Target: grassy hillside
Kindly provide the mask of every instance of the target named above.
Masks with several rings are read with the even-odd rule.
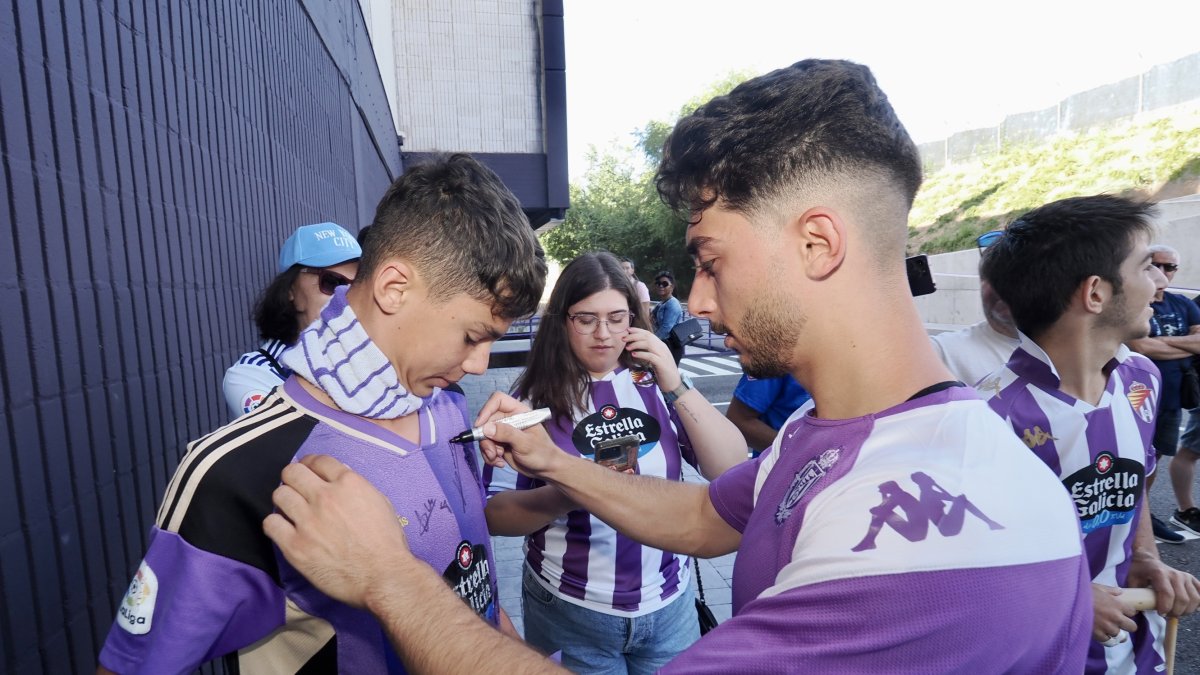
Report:
[[[967,163],[950,166],[927,176],[910,215],[909,252],[936,253],[970,248],[979,234],[997,229],[1029,209],[1060,198],[1098,193],[1133,194],[1159,200],[1200,192],[1200,109],[1189,109],[1165,118],[1122,123],[1111,127],[1062,136],[1040,144],[1007,147],[997,154]]]

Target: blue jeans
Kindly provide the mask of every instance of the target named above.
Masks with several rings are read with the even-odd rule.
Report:
[[[1182,409],[1167,410],[1159,409],[1152,444],[1158,456],[1174,456],[1178,445],[1180,432],[1180,424],[1182,417]]]
[[[627,673],[637,675],[654,673],[699,638],[698,619],[691,586],[683,590],[673,602],[656,611],[639,617],[629,618],[599,612],[562,600],[545,589],[533,578],[533,572],[526,566],[523,573],[522,607],[526,642],[548,653],[562,650],[562,666],[576,673]]]

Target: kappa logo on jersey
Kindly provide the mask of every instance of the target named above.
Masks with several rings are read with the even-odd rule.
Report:
[[[243,413],[249,413],[261,404],[266,395],[266,393],[255,391],[250,393],[243,399]]]
[[[1131,523],[1144,480],[1144,466],[1136,460],[1118,457],[1109,452],[1100,452],[1093,464],[1083,468],[1066,478],[1063,482],[1075,504],[1083,533],[1088,534],[1096,529]]]
[[[489,561],[483,545],[473,545],[468,541],[464,540],[457,546],[454,560],[444,570],[443,577],[450,587],[478,614],[494,620],[496,615]]]
[[[978,383],[976,389],[982,394],[986,394],[990,393],[993,397],[999,398],[1001,393],[1001,377],[997,376],[989,380]]]
[[[1039,426],[1035,425],[1032,429],[1025,429],[1022,439],[1027,446],[1031,449],[1042,446],[1047,442],[1052,440],[1057,441],[1058,439],[1043,431]]]
[[[915,472],[910,477],[919,489],[919,498],[908,493],[895,481],[888,481],[879,485],[878,489],[883,498],[879,505],[868,510],[872,516],[868,530],[862,541],[850,550],[857,552],[876,548],[876,539],[886,525],[910,542],[925,541],[931,522],[943,537],[957,536],[963,528],[966,514],[970,514],[987,525],[992,530],[1005,529],[1002,525],[988,517],[964,495],[951,495],[930,476],[922,472]]]
[[[1127,397],[1134,411],[1141,417],[1144,422],[1150,423],[1154,419],[1152,410],[1153,400],[1151,394],[1154,392],[1144,384],[1140,382],[1135,381],[1130,386],[1127,393]]]
[[[143,559],[119,607],[117,624],[133,635],[142,635],[150,632],[158,588],[158,583],[155,573]]]
[[[639,445],[639,457],[645,456],[658,442],[661,436],[661,427],[655,418],[639,410],[609,405],[605,405],[597,412],[587,416],[576,425],[572,434],[572,443],[581,455],[591,457],[595,452],[595,446],[606,440],[628,435],[637,436]]]
[[[838,461],[840,454],[840,448],[834,448],[824,451],[818,458],[808,461],[801,470],[797,472],[787,492],[778,507],[775,517],[777,524],[781,524],[789,518],[793,510],[811,487],[825,475],[830,467]]]

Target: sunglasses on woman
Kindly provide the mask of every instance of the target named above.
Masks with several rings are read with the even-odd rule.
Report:
[[[330,297],[338,287],[351,284],[352,280],[332,270],[324,269],[304,268],[303,272],[318,275],[318,287],[321,293]]]

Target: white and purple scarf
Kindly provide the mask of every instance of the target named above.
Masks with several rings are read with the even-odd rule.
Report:
[[[374,345],[346,300],[348,285],[337,288],[318,319],[301,332],[298,342],[279,357],[282,364],[329,395],[343,411],[363,417],[378,419],[395,419],[415,412],[423,406],[426,400],[409,393],[401,383],[393,366],[380,349]]]

